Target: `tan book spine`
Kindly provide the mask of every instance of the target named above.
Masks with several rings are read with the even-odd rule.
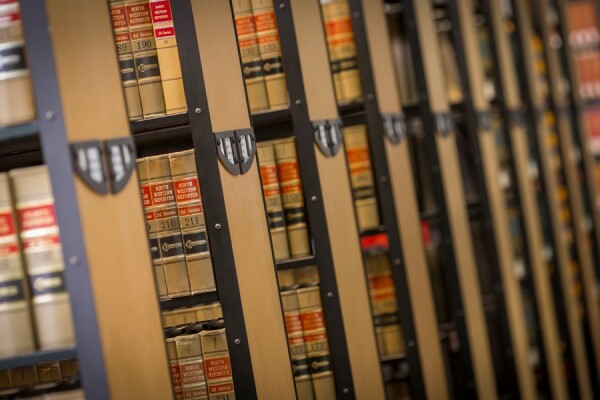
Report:
[[[202,349],[204,358],[209,397],[210,400],[235,400],[235,396],[231,366],[229,353],[227,345],[225,328],[212,330],[202,331],[201,336]]]
[[[347,102],[355,100],[362,96],[361,83],[358,68],[358,63],[356,53],[356,49],[350,16],[349,4],[347,0],[321,0],[328,48],[330,56],[330,60],[334,74],[334,81],[336,88],[336,95],[338,102]],[[338,94],[338,85],[340,90],[340,94]],[[336,78],[339,82],[335,82]]]
[[[288,106],[288,100],[286,83],[277,24],[273,4],[273,0],[251,0],[253,17],[257,36],[260,55],[263,65],[263,69],[265,73],[265,82],[270,109]]]
[[[333,373],[331,366],[328,339],[325,325],[319,288],[319,285],[306,285],[306,287],[302,286],[296,290],[300,312],[300,315],[308,359],[315,397],[316,400],[326,400],[336,398],[336,394]]]
[[[171,371],[171,376],[174,393],[175,400],[184,400],[181,373],[180,366],[178,358],[177,348],[175,338],[171,337],[166,339],[167,354]]]
[[[157,288],[158,295],[160,299],[167,299],[167,294],[166,281],[164,271],[158,240],[158,235],[156,218],[152,201],[152,197],[148,178],[147,159],[137,159],[137,169],[145,218],[153,269]]]
[[[300,311],[296,289],[292,287],[281,290],[281,294],[282,304],[288,341],[288,345],[290,350],[293,374],[296,385],[296,391],[299,400],[314,400],[313,387],[308,360]]]
[[[269,228],[274,254],[275,260],[278,261],[289,259],[290,255],[286,230],[285,216],[283,206],[274,148],[272,143],[268,142],[262,142],[257,145],[257,148],[263,194],[265,201]]]
[[[35,118],[35,113],[33,95],[29,71],[26,63],[25,46],[18,0],[0,2],[0,60],[3,60],[0,64],[0,127],[13,125],[30,121]]]
[[[163,265],[166,283],[166,289],[168,297],[179,297],[191,294],[183,241],[181,233],[173,183],[168,155],[160,155],[147,158],[148,181],[149,185],[153,211],[157,227],[157,237]]]
[[[30,316],[30,307],[28,303],[28,288],[26,284],[24,270],[21,257],[16,224],[10,194],[8,175],[0,172],[0,326],[8,328],[0,330],[0,357],[4,357],[34,351],[35,345],[32,322]]]
[[[126,8],[123,0],[110,0],[112,22],[116,45],[121,76],[125,97],[128,114],[130,120],[140,120],[143,116],[141,102],[132,47],[129,30]]]
[[[295,140],[292,138],[274,142],[274,146],[283,204],[285,215],[290,251],[292,257],[301,257],[310,255],[311,251],[308,234],[300,174],[296,153]]]
[[[126,11],[131,43],[143,114],[144,118],[161,116],[166,114],[166,110],[155,38],[152,23],[149,0],[124,0]]]
[[[187,151],[169,154],[169,158],[180,226],[183,238],[184,249],[190,283],[191,294],[213,291],[216,289],[212,263],[209,246],[199,183],[196,168],[195,153],[193,149]]]
[[[46,166],[38,166],[9,171],[13,187],[22,247],[26,263],[32,297],[34,319],[39,347],[44,350],[74,345],[74,334],[69,294],[65,285],[63,257],[51,186]]]
[[[166,114],[186,113],[187,108],[179,56],[175,31],[171,9],[170,0],[150,0],[150,6],[155,38],[163,91],[166,109]]]
[[[250,0],[232,0],[235,22],[236,31],[242,66],[242,70],[245,82],[250,111],[254,112],[266,110],[269,106],[265,82],[265,72],[263,68],[263,62],[261,61],[257,35],[252,14],[252,9]]]
[[[353,196],[358,223],[359,231],[363,232],[368,230],[377,228],[380,224],[379,215],[372,170],[367,139],[367,131],[365,125],[354,125],[356,126],[345,127],[343,131],[347,160],[351,181]]]
[[[207,400],[208,396],[204,362],[201,344],[201,333],[179,336],[175,338],[176,345],[181,377],[183,398],[188,399]]]

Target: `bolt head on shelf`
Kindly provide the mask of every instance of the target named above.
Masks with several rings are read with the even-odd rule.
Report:
[[[220,230],[222,227],[223,226],[219,223],[218,223],[216,224],[215,225],[215,229]]]

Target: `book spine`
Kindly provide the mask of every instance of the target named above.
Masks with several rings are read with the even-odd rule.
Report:
[[[74,345],[74,334],[69,294],[65,285],[63,257],[53,197],[47,167],[39,166],[10,171],[15,198],[21,244],[23,249],[32,296],[34,318],[39,346],[44,350]]]
[[[191,294],[183,241],[181,233],[173,183],[168,155],[160,155],[147,158],[148,178],[150,193],[157,229],[158,244],[163,265],[166,283],[167,297],[179,297]]]
[[[261,61],[257,35],[252,15],[252,9],[250,0],[232,0],[236,31],[242,66],[242,70],[245,82],[249,106],[251,112],[255,112],[265,110],[269,108],[267,93],[265,83],[265,72],[263,68],[263,62]]]
[[[290,258],[284,211],[282,202],[281,193],[273,144],[268,142],[262,142],[257,145],[258,158],[259,162],[262,187],[266,208],[269,227],[275,260],[280,261]]]
[[[213,291],[216,289],[212,263],[210,253],[200,189],[196,168],[195,154],[193,149],[187,151],[169,154],[169,158],[180,226],[183,238],[184,249],[190,283],[191,294]]]
[[[201,332],[202,349],[204,358],[205,366],[206,378],[208,386],[209,400],[234,400],[235,396],[231,366],[229,353],[227,345],[225,329],[216,329]]]
[[[133,56],[138,84],[143,114],[144,118],[166,115],[166,110],[155,38],[152,23],[149,0],[125,0],[124,2],[126,9],[128,25],[133,52]]]
[[[148,238],[154,275],[159,299],[167,299],[167,293],[166,282],[159,244],[156,218],[152,201],[152,197],[148,178],[147,159],[137,159],[137,169],[139,181]]]
[[[301,257],[310,255],[311,251],[310,246],[307,227],[302,189],[294,139],[287,139],[274,143],[278,175],[279,175],[282,199],[286,222],[291,257]]]
[[[143,116],[139,89],[137,79],[135,64],[133,57],[132,42],[131,44],[126,8],[123,0],[110,0],[112,22],[116,45],[120,71],[125,97],[128,114],[130,120],[140,120]]]
[[[327,42],[332,72],[334,76],[334,83],[336,87],[336,95],[338,102],[347,102],[355,100],[362,96],[361,86],[356,53],[356,49],[350,16],[349,4],[347,0],[321,0],[324,19]]]
[[[260,55],[263,64],[263,68],[265,75],[265,82],[269,104],[269,108],[278,108],[287,106],[288,102],[286,83],[277,24],[274,11],[273,0],[251,0],[253,17],[257,36]]]
[[[175,339],[181,377],[183,399],[188,399],[207,400],[208,396],[204,362],[201,344],[201,334],[197,333],[195,334],[178,336]]]
[[[30,308],[28,302],[26,280],[21,258],[16,226],[10,195],[8,175],[0,172],[0,325],[11,329],[0,329],[0,357],[10,356],[33,351],[35,347],[32,322],[30,316]]]
[[[296,289],[300,311],[300,315],[310,370],[316,400],[323,400],[336,398],[335,385],[331,365],[327,334],[325,326],[319,288],[318,286],[314,285]]]
[[[372,169],[367,140],[367,133],[365,125],[355,125],[343,129],[347,160],[351,181],[351,185],[354,203],[357,216],[359,231],[363,232],[368,230],[377,228],[380,223]]]
[[[295,289],[281,291],[281,296],[288,342],[291,358],[293,374],[295,379],[297,395],[299,400],[314,400],[312,380],[311,378],[305,341],[297,294]]]
[[[166,109],[166,114],[186,113],[187,108],[183,83],[175,30],[172,17],[170,0],[150,0],[150,4],[152,20],[159,64],[163,91]]]
[[[33,120],[35,116],[34,102],[30,75],[26,63],[25,48],[19,4],[17,0],[5,1],[0,4],[0,60],[3,60],[0,64],[0,127],[13,125]]]
[[[180,366],[178,356],[177,347],[176,343],[175,338],[167,338],[166,341],[167,354],[171,371],[171,376],[173,388],[174,390],[175,400],[183,400],[184,398],[183,394],[182,381]]]

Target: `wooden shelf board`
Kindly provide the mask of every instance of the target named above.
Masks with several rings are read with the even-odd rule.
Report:
[[[68,359],[73,359],[77,357],[75,347],[70,348],[65,348],[53,350],[37,351],[32,353],[0,359],[0,371],[24,367],[35,366],[36,364]]]

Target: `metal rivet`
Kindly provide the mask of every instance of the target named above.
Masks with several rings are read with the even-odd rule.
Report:
[[[334,296],[333,292],[328,292],[327,295],[328,298],[333,298]]]
[[[52,111],[47,111],[44,116],[46,120],[54,120],[55,118],[55,113]]]
[[[69,264],[72,266],[77,266],[79,263],[79,258],[76,256],[71,256],[69,259]]]
[[[408,347],[413,347],[415,346],[415,342],[411,340],[412,341],[408,341]]]
[[[280,9],[285,9],[286,7],[287,6],[283,3],[282,2],[279,6]]]
[[[312,197],[311,195],[311,200],[312,202],[316,202],[318,199],[319,198],[315,195],[313,195]]]
[[[296,106],[300,106],[302,103],[302,101],[298,99],[296,101],[295,99],[295,104]]]
[[[399,258],[395,258],[393,261],[393,262],[395,265],[399,265],[401,264],[401,260]]]
[[[374,95],[370,93],[371,94],[367,94],[367,100],[372,101],[374,99]]]
[[[387,176],[381,176],[380,178],[380,182],[382,183],[386,183],[388,180]]]
[[[236,345],[240,345],[241,344],[241,340],[238,338],[237,337],[234,341],[234,342]]]
[[[199,107],[195,109],[195,113],[197,114],[201,114],[202,112],[201,107],[200,109]]]
[[[356,11],[353,13],[354,18],[360,18],[360,12]]]
[[[344,394],[349,394],[350,392],[349,388],[343,388],[343,390],[342,390]]]
[[[216,223],[218,224],[215,224],[215,229],[217,229],[217,230],[221,229],[222,225],[220,223]]]

